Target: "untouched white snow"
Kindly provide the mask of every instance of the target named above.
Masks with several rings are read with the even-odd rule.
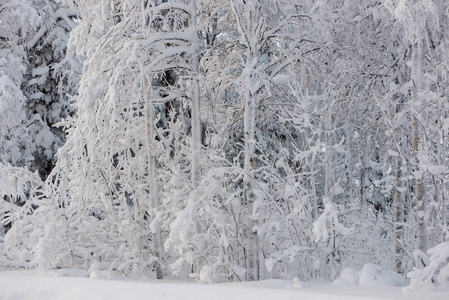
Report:
[[[360,299],[365,300],[386,299],[425,300],[449,300],[449,289],[401,294],[401,287],[387,286],[364,286],[354,285],[334,286],[329,282],[300,283],[296,280],[268,280],[257,282],[229,283],[215,284],[199,284],[168,279],[160,281],[146,278],[131,280],[113,276],[109,279],[87,278],[87,273],[83,271],[77,272],[73,270],[53,271],[43,274],[38,271],[0,271],[0,300],[18,300],[22,299],[43,300],[59,299],[64,300],[76,300],[103,299],[107,300],[128,299],[136,300],[143,299],[172,300],[176,299],[183,300],[272,300],[351,300]]]

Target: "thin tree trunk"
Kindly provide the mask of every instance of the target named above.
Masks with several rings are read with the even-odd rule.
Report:
[[[362,158],[361,173],[360,194],[361,200],[361,205],[362,209],[366,208],[367,196],[366,198],[367,194],[366,191],[369,185],[369,165],[370,157],[369,152],[371,148],[371,138],[370,134],[367,138],[366,142],[365,153],[364,153]]]
[[[244,166],[244,201],[248,211],[247,244],[246,252],[247,256],[246,262],[247,268],[247,275],[246,273],[247,280],[252,281],[259,280],[259,256],[258,235],[253,229],[256,222],[252,217],[256,196],[253,189],[253,183],[252,183],[254,176],[253,168],[255,147],[255,108],[256,110],[255,96],[248,92],[247,98],[245,102],[244,127],[245,137]]]
[[[443,127],[442,132],[442,136],[441,155],[442,165],[448,169],[448,161],[446,158],[446,142],[449,139]],[[446,212],[447,208],[446,203],[446,188],[445,183],[448,182],[443,179],[441,181],[441,190],[442,208],[443,206],[442,215],[442,221],[446,223]],[[444,115],[444,120],[448,120],[448,117],[447,110]]]
[[[259,238],[257,233],[254,229],[257,222],[254,218],[254,204],[256,200],[256,195],[254,189],[254,182],[255,144],[256,111],[257,91],[260,86],[255,77],[257,70],[258,59],[260,54],[259,51],[257,27],[261,17],[260,14],[261,5],[259,1],[250,0],[248,4],[248,13],[243,19],[235,2],[231,0],[231,7],[236,17],[240,34],[242,38],[243,44],[246,48],[246,63],[243,72],[243,86],[242,93],[244,104],[244,161],[243,204],[247,211],[248,216],[247,219],[248,224],[245,228],[246,242],[244,247],[246,270],[246,279],[249,281],[259,280],[260,276],[259,267]]]
[[[154,267],[157,279],[162,279],[164,276],[162,269],[163,254],[159,220],[155,221],[157,213],[159,209],[159,190],[157,182],[157,170],[156,157],[153,155],[155,146],[154,145],[154,109],[151,99],[146,99],[145,104],[145,124],[146,144],[148,160],[148,173],[149,179],[150,201],[151,230],[152,234],[152,250],[153,254],[157,259],[158,261],[154,263]],[[144,91],[146,85],[144,83]],[[147,96],[146,91],[145,92],[145,96]]]
[[[201,169],[200,165],[201,159],[202,131],[200,110],[201,102],[200,96],[201,97],[199,76],[200,50],[200,42],[197,33],[197,15],[196,0],[191,0],[190,3],[189,27],[194,29],[195,35],[191,37],[192,49],[191,53],[192,73],[192,81],[193,87],[191,99],[191,119],[192,141],[191,180],[193,190],[195,190],[198,186],[201,179]],[[200,253],[205,251],[208,247],[208,240],[203,240],[197,249]],[[200,262],[196,261],[191,267],[191,273],[200,272]],[[195,221],[195,234],[200,235],[203,230],[199,222]]]
[[[333,153],[333,138],[331,133],[332,119],[332,109],[329,109],[327,113],[325,125],[326,133],[326,149],[325,162],[326,166],[325,183],[325,190],[323,202],[324,207],[328,203],[333,203],[334,197],[333,193],[334,187],[334,178]],[[332,273],[334,270],[334,265],[336,252],[336,240],[335,225],[332,220],[329,225],[330,226],[329,230],[330,234],[328,242],[328,246],[331,251],[330,255],[328,257],[328,261],[323,265],[331,265]],[[326,272],[328,268],[324,268],[324,272]],[[330,107],[333,108],[333,101]]]
[[[192,186],[196,189],[200,180],[200,171],[201,149],[201,130],[200,103],[200,95],[199,72],[199,62],[200,48],[199,41],[197,36],[193,36],[191,42],[193,45],[192,57],[193,79],[193,90],[191,102],[191,115],[192,137],[192,160],[191,164],[192,180]],[[189,26],[195,28],[197,20],[196,9],[196,0],[191,0],[191,13]]]
[[[412,61],[411,74],[413,83],[411,104],[412,112],[412,143],[414,163],[415,173],[415,189],[416,211],[418,227],[417,236],[417,243],[418,249],[426,252],[428,248],[428,236],[426,218],[425,191],[424,178],[420,171],[421,171],[419,157],[419,128],[416,114],[419,112],[419,107],[421,107],[421,101],[420,96],[422,83],[421,76],[421,51],[419,43],[414,43],[412,47]]]
[[[394,245],[395,257],[394,270],[398,273],[402,273],[403,269],[402,258],[404,254],[403,249],[403,234],[404,212],[404,183],[402,177],[403,176],[401,167],[402,167],[401,163],[397,162],[396,185],[395,183],[396,188],[394,193],[393,204],[393,208],[394,218],[393,222],[394,232]]]
[[[345,141],[347,149],[347,153],[345,158],[346,162],[347,171],[349,183],[348,185],[349,189],[349,200],[351,204],[354,203],[354,195],[355,191],[354,184],[354,175],[353,168],[355,164],[353,164],[352,153],[351,145],[352,143],[352,138],[353,134],[352,130],[346,129],[345,131],[346,137],[346,141]]]

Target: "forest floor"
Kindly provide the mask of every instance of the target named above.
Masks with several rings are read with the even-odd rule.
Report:
[[[150,278],[128,279],[112,276],[103,276],[106,274],[96,274],[95,278],[87,278],[85,274],[72,270],[62,271],[49,271],[44,274],[38,271],[16,270],[12,271],[0,271],[0,300],[49,300],[53,299],[70,300],[87,300],[91,299],[113,300],[124,299],[137,300],[141,299],[164,300],[260,300],[291,300],[295,299],[308,300],[354,300],[358,299],[367,300],[389,299],[420,300],[449,300],[449,288],[423,292],[415,292],[403,294],[400,287],[390,286],[367,286],[351,285],[335,286],[326,281],[301,283],[288,280],[267,280],[256,282],[248,282],[212,284],[197,284],[190,281],[184,281],[169,279],[159,281]]]

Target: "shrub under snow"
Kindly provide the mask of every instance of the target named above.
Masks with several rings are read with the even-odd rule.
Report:
[[[410,285],[404,288],[403,292],[407,293],[408,292],[422,290],[428,290],[435,289],[436,285],[449,284],[449,242],[443,242],[432,248],[427,251],[430,256],[430,261],[428,265],[422,269],[416,268],[406,276],[410,278]]]
[[[382,269],[381,267],[371,263],[368,263],[363,266],[362,270],[358,271],[352,268],[348,267],[343,269],[340,275],[332,284],[335,286],[355,285],[366,286],[402,286],[406,284],[406,280],[399,274],[395,272],[387,270]]]

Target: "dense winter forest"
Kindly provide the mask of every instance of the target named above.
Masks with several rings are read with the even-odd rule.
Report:
[[[137,275],[151,270],[158,279],[170,274],[197,278],[199,282],[214,282],[298,277],[302,281],[322,278],[335,279],[344,267],[372,263],[411,277],[415,281],[441,282],[449,280],[449,95],[449,2],[440,0],[60,0],[0,0],[0,225],[0,266],[7,268],[69,268],[113,271],[125,275]]]

